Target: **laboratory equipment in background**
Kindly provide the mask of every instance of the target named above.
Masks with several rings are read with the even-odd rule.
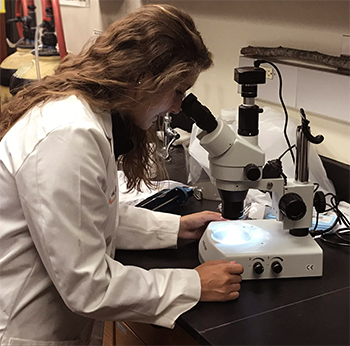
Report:
[[[22,38],[16,45],[17,51],[4,60],[1,66],[1,104],[3,105],[13,95],[25,85],[37,79],[53,74],[61,60],[67,53],[64,36],[60,9],[59,0],[41,0],[41,4],[43,21],[39,26],[36,22],[35,7],[33,0],[16,0],[16,18],[11,20],[17,24],[17,30]],[[39,48],[39,30],[43,31],[40,36],[41,45]],[[21,6],[23,10],[23,17],[21,17]]]
[[[323,136],[312,137],[306,116],[302,111],[302,124],[298,129],[296,151],[297,151],[295,177],[290,179],[285,176],[279,159],[265,162],[265,154],[259,146],[259,114],[263,111],[254,103],[257,96],[257,85],[265,83],[265,71],[257,64],[253,67],[235,68],[234,79],[240,85],[243,102],[239,107],[238,129],[236,134],[224,121],[215,118],[207,108],[201,104],[193,94],[188,95],[183,102],[182,107],[183,112],[194,120],[201,131],[198,136],[200,143],[209,153],[210,172],[222,200],[222,213],[225,218],[236,221],[211,222],[199,243],[199,257],[201,261],[220,259],[241,263],[244,267],[243,279],[261,279],[310,276],[321,276],[323,255],[322,250],[309,233],[312,221],[314,185],[308,181],[308,151],[309,141],[319,143],[323,140]],[[249,189],[257,189],[272,194],[272,212],[276,219],[262,220],[243,220],[244,202]],[[290,155],[293,148],[289,143]]]
[[[171,124],[172,118],[169,112],[164,116],[163,131],[163,146],[161,149],[161,155],[164,160],[169,160],[170,158],[170,149],[175,140],[179,139],[180,137],[179,133],[171,127]]]
[[[48,75],[52,75],[62,59],[66,56],[67,52],[65,43],[59,1],[60,0],[41,0],[42,14],[43,20],[41,24],[37,26],[35,36],[35,50],[34,48],[35,57],[30,62],[23,65],[12,75],[10,82],[10,90],[11,94],[15,94],[19,90],[25,85],[37,79],[40,79]],[[40,37],[41,42],[41,46],[39,50],[39,31],[42,30]]]
[[[33,54],[30,53],[34,48],[34,44],[35,30],[37,25],[36,22],[36,8],[34,4],[34,0],[16,0],[15,9],[15,18],[8,20],[15,24],[20,38],[17,43],[12,43],[7,38],[7,42],[10,47],[16,49],[14,53],[10,55],[1,62],[0,69],[0,91],[1,105],[6,103],[12,95],[11,94],[9,88],[11,77],[21,65],[30,62],[33,58]]]

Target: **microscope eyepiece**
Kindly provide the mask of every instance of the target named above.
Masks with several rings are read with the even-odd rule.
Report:
[[[199,128],[209,133],[215,130],[218,124],[215,118],[212,114],[208,108],[203,105],[198,101],[196,96],[191,93],[183,100],[182,105],[182,111],[197,124]]]

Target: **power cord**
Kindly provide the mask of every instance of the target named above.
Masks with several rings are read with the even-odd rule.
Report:
[[[350,247],[350,239],[345,237],[350,235],[350,223],[347,217],[341,211],[339,208],[340,201],[338,197],[332,193],[328,193],[324,195],[325,199],[330,197],[330,201],[326,205],[328,209],[321,210],[315,206],[317,212],[315,225],[313,229],[309,233],[314,237],[319,237],[323,241],[332,245]],[[324,230],[317,230],[319,219],[319,214],[322,212],[328,212],[333,211],[336,215],[336,219],[330,227]],[[346,226],[333,230],[337,224]],[[318,189],[318,185],[315,191]]]
[[[281,160],[285,154],[289,151],[293,151],[291,150],[297,146],[295,144],[293,145],[287,149],[279,156],[278,160]]]
[[[292,148],[287,132],[288,122],[289,117],[288,114],[287,109],[284,102],[282,94],[282,87],[283,85],[281,72],[275,64],[269,61],[263,60],[257,60],[253,63],[255,67],[259,67],[261,63],[266,63],[271,65],[276,71],[278,75],[279,79],[279,97],[285,116],[284,131],[283,131],[286,142],[291,154],[293,164],[295,164],[295,157],[293,151],[291,150]]]
[[[266,164],[263,169],[263,178],[278,178],[282,176],[284,180],[284,185],[287,185],[287,176],[284,174],[282,166],[282,162],[281,160],[283,157],[287,152],[292,150],[295,146],[296,145],[293,145],[283,152],[278,158],[273,160],[269,160]]]

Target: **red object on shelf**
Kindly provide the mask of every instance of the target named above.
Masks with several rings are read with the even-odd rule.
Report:
[[[55,24],[55,29],[57,37],[58,46],[59,48],[60,58],[62,59],[67,55],[67,51],[65,43],[61,14],[59,0],[41,0],[42,10],[43,21],[45,20],[49,21],[50,19],[46,17],[46,13],[45,9],[51,7],[53,11],[54,20]]]
[[[28,16],[29,13],[28,8],[29,5],[34,5],[34,0],[16,0],[15,7],[15,13],[16,17],[22,17],[22,13],[23,11],[23,16]],[[23,32],[22,23],[19,22],[15,25],[17,25],[17,30],[20,37],[21,38],[23,38]]]
[[[58,45],[61,60],[67,55],[67,51],[65,41],[63,29],[61,13],[60,7],[59,0],[41,0],[42,14],[42,21],[51,21],[46,15],[46,8],[52,8],[53,14]],[[15,13],[16,17],[28,16],[28,6],[34,5],[34,0],[16,0],[15,9]],[[17,25],[17,30],[20,38],[23,38],[23,30],[22,23],[18,22]]]

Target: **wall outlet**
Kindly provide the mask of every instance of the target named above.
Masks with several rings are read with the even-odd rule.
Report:
[[[273,79],[273,68],[267,67],[261,67],[265,69],[266,73],[266,79]]]

